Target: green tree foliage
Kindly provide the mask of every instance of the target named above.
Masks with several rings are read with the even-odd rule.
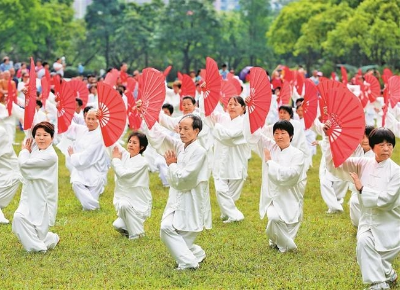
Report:
[[[159,34],[158,32],[159,47],[165,51],[174,64],[178,64],[177,68],[181,67],[184,71],[188,72],[191,68],[192,61],[198,61],[208,55],[213,56],[215,53],[212,48],[215,40],[220,36],[220,23],[214,10],[212,4],[213,0],[170,0],[161,18]]]

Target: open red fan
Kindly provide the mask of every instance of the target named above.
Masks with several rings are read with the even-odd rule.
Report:
[[[238,95],[240,95],[242,91],[242,87],[240,81],[236,78],[235,78],[234,74],[230,73],[227,74],[227,78],[226,80],[231,83],[232,83],[232,84],[235,88],[237,96]]]
[[[163,74],[165,78],[167,77],[172,68],[171,64],[170,66],[169,66],[164,70]]]
[[[15,86],[15,84],[10,77],[8,81],[7,88],[7,106],[8,115],[11,116],[12,112],[13,103],[16,101],[17,96],[17,92]]]
[[[104,83],[109,85],[113,87],[114,86],[117,84],[117,80],[119,76],[119,71],[117,69],[113,69],[109,72],[108,72],[104,80]]]
[[[380,96],[381,91],[380,84],[378,80],[375,76],[369,74],[365,74],[367,75],[364,75],[364,91],[367,98],[368,96],[368,98],[370,102],[374,102],[378,96]]]
[[[200,75],[199,73],[201,80],[205,81],[206,79],[206,69],[201,69],[200,71]]]
[[[127,93],[128,105],[128,109],[127,113],[128,115],[129,127],[134,130],[138,130],[140,128],[142,119],[138,110],[137,109],[135,99],[134,100],[133,94],[129,93],[128,95]]]
[[[305,95],[304,94],[303,88],[304,90],[304,85],[305,79],[304,74],[297,71],[296,74],[296,82],[295,86],[297,93],[301,96]]]
[[[46,108],[46,103],[50,93],[50,83],[49,83],[47,78],[46,77],[42,77],[41,81],[42,97],[42,102],[44,107]]]
[[[393,75],[392,71],[388,68],[386,68],[383,70],[382,79],[384,83],[384,84],[388,84],[389,79],[393,76]]]
[[[83,107],[86,107],[87,101],[88,103],[88,98],[89,92],[87,87],[85,83],[82,81],[78,79],[72,79],[69,83],[71,88],[74,92],[75,93],[75,97],[81,99],[83,103]]]
[[[179,81],[182,81],[183,75],[182,73],[178,71],[177,73],[177,77]]]
[[[129,77],[127,81],[127,88],[126,86],[127,93],[131,93],[134,97],[134,92],[136,88],[137,82],[134,78],[130,77]]]
[[[321,91],[322,92],[326,92],[339,87],[346,88],[342,83],[335,81],[326,79],[325,81],[319,82],[318,86],[317,84],[317,88],[318,90],[320,95],[322,95]],[[324,118],[327,116],[325,112],[326,110],[326,104],[322,98],[319,98],[319,105],[322,121],[324,124],[327,119]]]
[[[128,77],[129,77],[127,73],[128,72],[126,72],[122,70],[120,70],[119,73],[119,75],[121,83],[122,84],[126,85]]]
[[[283,66],[283,77],[284,81],[286,81],[290,83],[292,85],[294,81],[294,72],[290,70],[290,68],[286,66]]]
[[[234,86],[229,80],[221,80],[221,87],[220,96],[220,100],[224,106],[225,110],[226,109],[230,98],[238,95]]]
[[[389,99],[391,107],[394,108],[399,101],[400,103],[400,76],[392,76],[388,81],[388,85]]]
[[[181,84],[181,90],[180,94],[182,97],[186,96],[190,96],[194,98],[195,96],[196,91],[196,87],[192,79],[189,75],[185,74],[182,75]]]
[[[346,88],[339,86],[335,88],[323,89],[327,87],[318,87],[322,101],[325,105],[324,110],[325,119],[330,121],[331,127],[327,133],[329,140],[334,163],[335,167],[340,166],[354,151],[357,147],[364,134],[365,126],[365,118],[363,109],[357,97]]]
[[[126,110],[125,105],[120,94],[109,85],[103,82],[98,82],[98,99],[99,121],[104,142],[105,146],[108,147],[114,144],[121,136],[125,128],[126,124],[126,118],[127,114]]]
[[[343,66],[341,66],[342,82],[345,86],[348,84],[348,76],[346,68]]]
[[[284,105],[289,105],[292,93],[292,88],[289,82],[290,81],[284,81],[282,87],[277,101],[278,101],[279,106]]]
[[[156,70],[152,68],[147,68],[143,70],[142,77],[139,81],[138,99],[142,100],[141,110],[143,118],[145,121],[150,130],[158,119],[161,108],[165,99],[166,91],[163,74]]]
[[[57,108],[57,115],[58,133],[60,134],[66,132],[71,123],[73,117],[75,112],[76,107],[75,92],[72,88],[69,82],[64,81],[61,86],[61,90]]]
[[[253,133],[258,129],[265,125],[265,120],[269,111],[271,103],[272,92],[270,82],[266,74],[265,70],[259,67],[253,67],[250,71],[250,94],[249,99],[247,103],[250,125],[251,134]]]
[[[304,118],[305,128],[308,129],[311,127],[317,115],[318,103],[318,91],[316,86],[313,81],[309,79],[305,79],[305,91],[304,100],[302,105],[304,113]]]
[[[213,112],[218,103],[220,98],[221,78],[218,68],[217,64],[212,58],[208,57],[206,59],[206,85],[203,89],[204,93],[204,97],[205,115],[208,116]]]
[[[36,101],[37,96],[36,83],[36,74],[35,69],[31,69],[30,68],[29,75],[29,79],[28,92],[25,96],[25,102],[24,123],[24,130],[29,130],[32,126],[33,121],[35,113]],[[36,67],[35,66],[32,56],[31,59],[30,67],[32,68]]]
[[[52,82],[56,98],[55,96],[56,103],[57,102],[58,102],[60,97],[61,89],[61,82],[60,75],[57,74],[52,77]]]

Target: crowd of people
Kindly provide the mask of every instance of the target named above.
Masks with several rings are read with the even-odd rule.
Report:
[[[304,125],[303,96],[292,88],[291,101],[285,105],[278,101],[284,81],[281,68],[276,69],[271,76],[272,104],[263,127],[251,134],[247,109],[249,90],[248,79],[240,80],[224,64],[220,71],[221,79],[227,79],[229,74],[241,83],[242,93],[229,98],[226,106],[219,104],[210,115],[206,116],[200,78],[193,72],[191,76],[197,88],[195,96],[180,96],[181,83],[176,81],[166,89],[165,103],[159,113],[158,122],[150,129],[143,121],[140,129],[130,133],[126,143],[121,139],[109,148],[104,145],[99,122],[96,83],[103,79],[90,76],[83,78],[89,93],[87,105],[84,109],[82,101],[76,97],[76,111],[68,131],[57,135],[56,98],[49,98],[44,107],[41,101],[40,78],[44,76],[49,63],[39,61],[34,68],[22,64],[16,75],[6,56],[0,66],[0,223],[10,223],[1,210],[8,205],[15,195],[20,183],[23,183],[20,202],[12,220],[12,229],[27,252],[45,252],[55,248],[61,238],[49,230],[56,220],[58,196],[58,159],[53,143],[66,157],[66,166],[70,173],[71,188],[84,210],[96,210],[100,208],[100,196],[105,189],[109,169],[113,168],[115,175],[114,206],[118,217],[112,224],[116,231],[132,240],[141,239],[145,234],[145,220],[151,216],[152,202],[149,171],[157,171],[164,186],[169,188],[169,195],[161,222],[160,238],[176,262],[178,270],[197,269],[206,256],[204,249],[195,243],[197,236],[205,229],[212,229],[209,179],[213,177],[221,221],[225,224],[241,222],[245,217],[237,206],[248,174],[248,163],[252,151],[260,156],[262,174],[259,209],[261,218],[267,217],[266,233],[270,247],[282,252],[297,251],[295,240],[303,218],[303,200],[307,182],[307,173],[318,143],[324,152],[320,164],[320,180],[321,196],[327,206],[327,214],[343,213],[344,199],[348,189],[352,192],[350,200],[350,220],[358,228],[357,245],[357,258],[364,283],[370,284],[370,289],[388,289],[398,278],[391,264],[400,251],[400,166],[391,159],[396,140],[400,135],[400,103],[386,112],[386,128],[382,127],[382,100],[378,99],[365,108],[365,133],[353,155],[339,167],[334,167],[327,134],[331,124],[316,118],[311,128],[306,130]],[[38,94],[36,114],[31,130],[27,130],[18,158],[13,149],[15,131],[19,122],[23,124],[26,88],[30,81],[38,82]],[[127,66],[124,62],[118,69],[120,73],[114,87],[126,102],[126,86],[129,75]],[[7,84],[12,79],[19,93],[10,116],[7,111]],[[54,73],[62,76],[64,65],[61,57],[53,65]],[[317,84],[322,74],[314,71],[310,80]],[[30,69],[35,69],[38,80],[29,80]],[[349,89],[355,94],[359,91],[354,84],[348,84]],[[132,77],[138,79],[141,73],[134,70]],[[141,112],[141,105],[139,101],[136,108]]]

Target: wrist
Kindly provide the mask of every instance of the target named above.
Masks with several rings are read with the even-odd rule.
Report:
[[[363,188],[363,186],[361,186],[360,190],[359,188],[359,193],[362,194]]]

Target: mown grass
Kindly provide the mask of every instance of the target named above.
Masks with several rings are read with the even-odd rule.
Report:
[[[327,209],[320,195],[318,175],[318,167],[320,156],[320,151],[314,158],[314,166],[308,173],[308,182],[304,202],[304,219],[296,239],[299,252],[282,254],[269,248],[265,232],[266,220],[259,220],[258,206],[261,176],[261,166],[259,158],[254,154],[249,165],[249,175],[241,198],[237,204],[245,216],[245,221],[235,224],[223,224],[219,219],[220,212],[217,205],[212,180],[210,185],[213,216],[213,230],[205,231],[196,240],[206,251],[207,257],[198,271],[174,271],[175,263],[160,240],[159,235],[160,221],[168,194],[168,189],[163,188],[157,174],[151,173],[151,189],[153,196],[153,209],[151,218],[145,223],[146,237],[135,241],[128,240],[113,230],[112,223],[116,216],[112,203],[114,183],[112,170],[108,176],[108,184],[101,198],[101,210],[94,212],[83,211],[70,186],[64,157],[59,151],[59,206],[56,225],[52,230],[60,235],[61,241],[56,249],[45,254],[26,253],[17,239],[11,232],[11,225],[0,225],[1,266],[0,277],[0,289],[138,289],[149,288],[240,289],[246,288],[279,289],[363,289],[360,271],[355,258],[356,230],[351,224],[347,205],[343,214],[329,215],[325,213]],[[10,205],[3,210],[5,214],[10,220],[19,203],[19,192]],[[393,159],[400,164],[399,149],[396,147]],[[394,266],[400,273],[400,261],[399,257],[394,261]],[[19,132],[18,139],[23,136]]]

